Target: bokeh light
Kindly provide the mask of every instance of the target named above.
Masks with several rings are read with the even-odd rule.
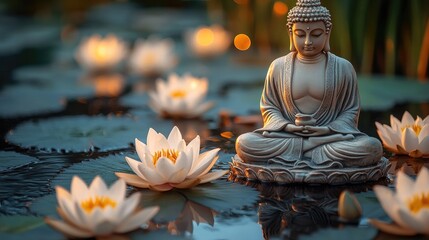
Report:
[[[212,30],[208,28],[200,28],[196,34],[196,40],[197,44],[205,46],[207,46],[213,43],[214,41],[214,34]]]
[[[284,16],[288,11],[288,7],[285,3],[280,1],[276,1],[273,6],[273,13],[278,16]]]
[[[251,41],[249,37],[245,34],[239,34],[235,36],[234,41],[234,45],[238,50],[245,51],[249,49],[251,45]]]

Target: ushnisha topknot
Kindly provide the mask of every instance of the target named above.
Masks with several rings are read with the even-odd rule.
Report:
[[[290,34],[292,31],[292,27],[293,23],[300,22],[308,22],[323,21],[326,27],[326,33],[328,34],[332,26],[331,20],[331,16],[328,9],[322,6],[320,0],[297,0],[296,6],[291,9],[288,14],[287,19],[287,24]]]

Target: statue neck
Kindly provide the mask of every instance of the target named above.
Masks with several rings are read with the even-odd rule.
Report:
[[[298,61],[305,64],[313,64],[322,62],[325,58],[325,55],[322,53],[320,53],[314,56],[308,57],[310,56],[304,56],[298,53],[297,56]]]

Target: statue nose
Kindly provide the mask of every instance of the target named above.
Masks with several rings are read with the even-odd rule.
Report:
[[[304,43],[306,45],[310,45],[313,43],[309,40],[311,39],[307,36]]]

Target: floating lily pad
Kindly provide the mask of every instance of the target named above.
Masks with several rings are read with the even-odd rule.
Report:
[[[313,239],[326,240],[330,240],[334,239],[343,240],[354,240],[369,239],[373,239],[377,234],[377,229],[370,227],[343,227],[345,228],[335,229],[331,228],[321,229],[309,235],[303,235],[298,239],[307,240]]]
[[[17,233],[27,231],[38,227],[45,224],[41,217],[27,216],[16,215],[14,216],[0,216],[0,232],[5,233]]]
[[[149,102],[149,98],[147,93],[132,93],[120,98],[120,103],[121,105],[134,108],[138,108],[147,107]]]
[[[14,215],[16,216],[0,216],[0,239],[45,239],[47,240],[52,239],[62,239],[63,235],[57,232],[46,225],[42,217],[26,216]]]
[[[8,54],[12,53],[16,53],[28,47],[36,47],[45,46],[49,44],[58,39],[59,33],[59,27],[53,26],[46,26],[34,25],[16,27],[13,31],[8,32],[8,34],[4,36],[0,39],[0,55]]]
[[[47,91],[67,98],[82,97],[90,97],[95,95],[95,87],[88,84],[84,84],[83,78],[85,77],[83,70],[79,68],[67,68],[59,66],[26,66],[18,69],[14,71],[13,79],[18,82],[30,84],[31,82],[33,88]]]
[[[149,128],[153,126],[157,126],[156,119],[145,119],[137,122],[129,118],[123,118],[96,116],[92,117],[86,116],[73,116],[69,117],[62,117],[43,120],[36,122],[30,121],[19,125],[6,136],[7,141],[24,148],[32,148],[48,152],[58,152],[62,151],[67,152],[83,152],[98,151],[102,152],[107,151],[128,148],[135,138],[145,139]],[[168,132],[164,129],[156,129],[159,131]]]
[[[72,181],[73,176],[77,175],[89,185],[98,174],[104,180],[107,185],[110,185],[118,179],[114,173],[117,172],[133,173],[133,172],[125,160],[125,155],[138,160],[138,156],[134,154],[126,154],[124,155],[109,155],[109,156],[87,161],[84,161],[80,163],[77,163],[66,169],[55,178],[51,183],[52,187],[53,187],[58,185],[70,190],[71,179]]]
[[[65,106],[64,99],[62,99],[60,95],[55,94],[49,91],[45,90],[36,89],[32,87],[28,86],[15,86],[4,88],[0,93],[0,100],[3,104],[0,105],[0,118],[12,118],[36,115],[41,114],[56,112],[63,110]]]
[[[38,159],[36,158],[21,154],[16,152],[6,151],[0,151],[0,171],[1,171],[5,170],[9,168],[17,167],[33,162],[38,161]]]
[[[142,190],[142,202],[143,206],[155,206],[157,205],[161,207],[160,213],[155,218],[155,220],[163,222],[176,219],[187,201],[191,201],[212,209],[218,212],[224,211],[230,209],[234,209],[253,205],[258,200],[259,192],[250,187],[239,184],[219,180],[210,183],[199,185],[190,189],[177,189],[164,193],[156,192],[148,190]]]
[[[429,83],[423,83],[415,79],[408,79],[399,77],[377,76],[359,76],[359,86],[362,110],[384,110],[392,108],[396,104],[406,102],[424,102],[429,101]]]

